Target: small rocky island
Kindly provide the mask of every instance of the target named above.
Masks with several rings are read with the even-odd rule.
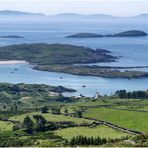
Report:
[[[147,33],[143,32],[145,31],[135,30],[128,30],[130,31],[126,31],[115,34],[108,34],[104,35],[91,33],[79,33],[68,36],[65,38],[93,38],[108,37],[134,37],[147,36]]]
[[[7,36],[4,35],[2,36],[0,36],[0,38],[25,38],[23,36],[13,35],[5,35]]]
[[[67,38],[96,38],[103,37],[103,35],[91,33],[78,33],[76,34],[72,34],[74,35],[67,36]]]

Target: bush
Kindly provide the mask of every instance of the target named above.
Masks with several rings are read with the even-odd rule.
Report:
[[[48,113],[48,108],[49,107],[45,106],[41,108],[41,112],[44,113]]]

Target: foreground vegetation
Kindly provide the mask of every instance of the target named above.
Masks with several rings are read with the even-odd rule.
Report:
[[[147,96],[141,97],[141,94],[147,94],[147,92],[142,92],[136,91],[136,98],[126,97],[127,92],[122,90],[118,91],[112,96],[98,96],[98,98],[94,98],[80,97],[81,98],[65,97],[59,93],[69,89],[61,87],[55,87],[44,85],[18,84],[11,84],[1,83],[0,86],[0,125],[0,146],[3,147],[35,146],[39,147],[62,146],[148,146],[148,135],[147,137],[148,130],[147,126],[148,120],[148,100]],[[135,92],[130,92],[130,94],[135,94]]]

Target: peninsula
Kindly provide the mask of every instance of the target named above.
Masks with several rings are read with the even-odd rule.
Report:
[[[73,74],[75,75],[96,76],[108,78],[126,78],[130,79],[133,78],[137,78],[148,77],[148,72],[138,71],[133,71],[129,70],[121,71],[117,69],[119,68],[107,67],[90,66],[84,66],[84,65],[79,66],[73,65],[43,65],[41,66],[35,66],[34,69],[41,70],[41,71],[45,71],[60,72]],[[124,70],[124,67],[123,68]]]

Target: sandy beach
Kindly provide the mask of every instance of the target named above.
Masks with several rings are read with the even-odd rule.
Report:
[[[4,65],[15,64],[24,64],[29,62],[17,60],[9,60],[7,61],[0,61],[0,65]]]

